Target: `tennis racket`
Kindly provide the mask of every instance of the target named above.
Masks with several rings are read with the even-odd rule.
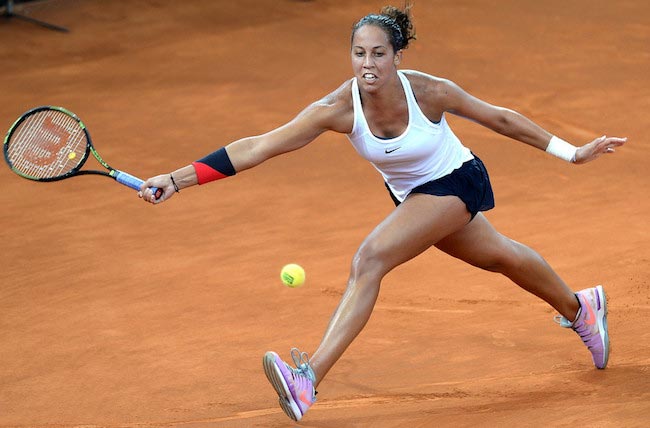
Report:
[[[79,175],[93,174],[107,176],[132,189],[139,190],[144,181],[123,171],[117,170],[108,165],[101,157],[94,147],[85,125],[75,114],[61,107],[51,106],[41,106],[25,112],[11,127],[5,138],[3,148],[5,159],[12,171],[25,178],[36,181],[47,182],[60,180]],[[107,171],[81,169],[91,153],[95,158]],[[162,189],[151,188],[157,199],[162,195]]]

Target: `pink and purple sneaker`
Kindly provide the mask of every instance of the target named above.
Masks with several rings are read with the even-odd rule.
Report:
[[[308,355],[304,352],[301,353],[298,349],[294,348],[290,352],[296,368],[293,368],[286,363],[274,352],[269,351],[264,355],[263,362],[264,371],[268,379],[275,390],[279,397],[279,403],[284,412],[295,421],[299,421],[316,400],[316,392],[314,388],[315,378],[314,372],[309,364]]]
[[[556,320],[562,327],[571,328],[578,334],[591,353],[594,364],[598,369],[603,369],[607,366],[610,347],[608,334],[606,297],[602,285],[579,291],[575,294],[578,299],[580,306],[575,320],[571,322],[561,315],[556,316]]]

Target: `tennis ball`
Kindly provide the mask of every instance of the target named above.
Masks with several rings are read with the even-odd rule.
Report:
[[[296,264],[287,264],[282,268],[280,276],[282,283],[290,288],[294,288],[302,286],[305,280],[305,271],[300,265]]]
[[[71,160],[75,159],[76,155],[76,153],[75,152],[71,152],[68,154],[68,158]]]

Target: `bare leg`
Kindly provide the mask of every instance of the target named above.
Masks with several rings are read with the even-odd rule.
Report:
[[[466,227],[446,237],[436,244],[436,247],[453,256],[485,270],[502,273],[525,290],[539,297],[548,303],[569,320],[575,320],[579,305],[575,295],[539,254],[530,248],[506,237],[497,232],[480,212]]]
[[[452,196],[438,197],[429,195],[415,194],[410,197],[398,207],[365,239],[353,259],[351,271],[346,290],[330,321],[319,347],[310,359],[310,363],[316,375],[316,385],[320,382],[366,324],[371,314],[378,295],[382,278],[392,269],[418,255],[446,236],[463,228],[471,218],[461,200]]]

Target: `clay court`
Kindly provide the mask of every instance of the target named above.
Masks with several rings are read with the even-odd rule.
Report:
[[[607,370],[597,371],[577,335],[553,323],[554,310],[500,276],[475,269],[433,249],[388,274],[370,322],[320,386],[317,403],[298,425],[286,417],[262,371],[261,358],[270,349],[288,359],[291,346],[314,351],[345,287],[351,258],[366,234],[394,208],[378,173],[356,153],[344,135],[325,134],[312,144],[229,179],[185,190],[160,207],[142,203],[133,191],[99,176],[85,176],[53,183],[33,183],[0,166],[0,242],[0,427],[70,428],[221,427],[645,427],[650,421],[650,224],[649,217],[650,5],[645,1],[417,1],[413,12],[419,39],[406,52],[401,66],[448,78],[484,100],[518,110],[557,135],[579,146],[603,134],[630,138],[616,153],[583,166],[574,166],[451,115],[452,130],[487,164],[498,206],[485,215],[503,233],[538,250],[575,291],[602,283],[608,295],[612,352]],[[18,19],[0,20],[0,125],[6,130],[21,113],[38,105],[61,105],[77,113],[87,126],[99,153],[113,166],[144,178],[181,167],[233,140],[273,129],[350,78],[349,40],[352,23],[385,4],[379,0],[102,1],[98,0],[54,0],[17,5],[15,11],[69,28],[70,33],[52,31]],[[293,261],[307,270],[306,286],[292,290],[280,284],[279,269]]]

